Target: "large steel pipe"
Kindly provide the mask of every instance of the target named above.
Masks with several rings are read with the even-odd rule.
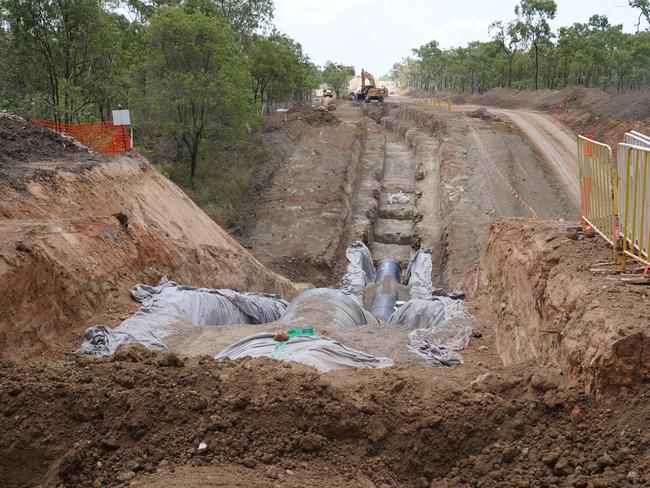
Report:
[[[393,312],[398,296],[398,285],[400,281],[401,269],[399,262],[392,259],[384,259],[378,263],[376,274],[373,302],[371,312],[376,318],[386,320]]]

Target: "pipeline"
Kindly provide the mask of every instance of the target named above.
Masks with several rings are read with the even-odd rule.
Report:
[[[377,318],[386,319],[393,313],[398,296],[398,285],[400,281],[401,269],[399,262],[392,259],[384,259],[377,265],[375,284],[377,285],[374,291],[373,304],[370,312]]]
[[[356,325],[377,324],[377,320],[352,298],[338,290],[323,288],[309,289],[302,293],[291,302],[279,321],[286,324],[305,323],[324,323],[328,325],[348,327]]]

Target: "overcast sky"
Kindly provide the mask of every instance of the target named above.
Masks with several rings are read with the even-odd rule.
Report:
[[[517,0],[312,0],[275,0],[275,24],[279,30],[287,34],[302,44],[304,50],[316,64],[322,65],[328,60],[355,66],[358,73],[363,67],[379,78],[389,71],[393,63],[411,54],[411,50],[435,39],[444,48],[462,46],[473,40],[489,40],[488,25],[495,20],[511,20]],[[628,6],[627,0],[557,0],[558,8],[556,19],[552,23],[554,28],[570,25],[576,22],[585,22],[595,13],[606,14],[612,24],[623,24],[625,31],[634,32],[637,18],[636,11]]]

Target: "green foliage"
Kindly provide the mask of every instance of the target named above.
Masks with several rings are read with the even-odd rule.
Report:
[[[252,81],[252,89],[255,102],[264,102],[268,108],[271,103],[305,98],[304,94],[309,92],[317,86],[317,79],[314,75],[316,68],[302,51],[301,45],[285,35],[275,32],[268,36],[255,36],[252,40],[248,56]]]
[[[471,42],[465,47],[442,50],[435,40],[413,51],[414,56],[394,65],[391,71],[392,76],[402,86],[430,91],[481,92],[497,87],[511,87],[517,89],[543,88],[557,89],[572,85],[630,90],[646,86],[650,83],[650,32],[624,33],[620,25],[611,26],[605,15],[592,15],[586,23],[576,23],[569,27],[561,27],[557,33],[551,31],[548,22],[555,14],[555,2],[546,0],[522,0],[515,9],[516,18],[508,22],[496,21],[490,25],[492,42]]]
[[[3,0],[2,4],[11,41],[11,53],[8,59],[13,68],[11,75],[14,86],[11,96],[15,107],[25,106],[29,99],[42,101],[47,95],[48,105],[44,115],[59,121],[70,122],[84,118],[93,112],[91,105],[105,100],[108,92],[101,87],[115,70],[115,64],[119,64],[120,52],[114,48],[115,39],[120,39],[116,15],[106,10],[106,2],[99,0],[56,1],[52,0]]]
[[[342,89],[346,89],[349,83],[355,75],[355,70],[353,66],[348,66],[341,64],[328,61],[327,62],[322,72],[322,81],[332,87],[336,94],[337,98],[340,98],[340,93]]]
[[[160,11],[152,17],[144,32],[142,48],[143,62],[135,74],[139,82],[133,92],[132,106],[136,107],[136,116],[156,122],[186,150],[190,163],[191,182],[194,186],[200,148],[204,138],[217,139],[227,141],[238,140],[244,136],[251,114],[247,88],[247,73],[238,59],[237,47],[227,24],[218,17],[208,17],[200,13],[189,13],[179,8],[169,8]]]
[[[639,30],[641,29],[642,19],[645,19],[646,23],[648,24],[646,28],[650,30],[650,0],[628,0],[629,5],[639,10],[637,25],[637,29]]]

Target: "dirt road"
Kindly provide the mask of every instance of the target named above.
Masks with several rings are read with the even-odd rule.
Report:
[[[551,169],[559,178],[573,204],[578,206],[579,200],[578,164],[576,157],[576,144],[573,136],[549,115],[537,112],[517,109],[518,110],[489,107],[491,112],[507,117],[525,136],[533,147],[537,149],[549,164]],[[479,108],[479,106],[469,105],[464,105],[463,109],[467,111]]]

